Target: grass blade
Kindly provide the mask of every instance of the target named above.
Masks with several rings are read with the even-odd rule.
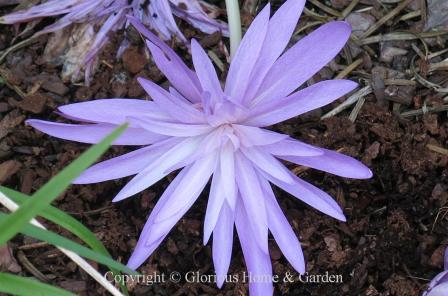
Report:
[[[38,295],[53,296],[77,296],[74,294],[69,292],[62,289],[45,284],[33,279],[18,276],[5,273],[0,273],[0,292],[4,293],[8,293],[13,295],[26,296],[34,296]]]
[[[60,226],[74,234],[89,246],[93,250],[108,257],[113,258],[98,238],[91,231],[75,218],[53,206],[50,205],[38,215]],[[30,197],[24,194],[6,187],[0,186],[0,192],[2,192],[16,203],[20,205],[30,198]],[[126,286],[120,282],[120,286],[123,294],[128,295],[128,292]],[[118,274],[118,271],[108,265],[113,274]]]
[[[30,220],[36,216],[44,209],[66,189],[75,178],[79,176],[82,172],[95,162],[110,146],[114,140],[120,136],[128,126],[126,124],[119,127],[103,140],[99,143],[93,146],[83,153],[80,157],[65,168],[58,174],[54,177],[40,189],[29,199],[23,203],[21,207],[15,212],[7,216],[0,224],[1,233],[0,234],[0,245],[5,243],[21,230],[23,226],[27,224]]]
[[[120,271],[130,274],[138,275],[138,273],[132,270],[126,266],[122,264],[115,261],[109,257],[103,255],[83,246],[72,241],[62,236],[52,232],[35,226],[30,224],[25,224],[20,231],[22,233],[28,236],[38,239],[74,252],[79,255],[97,262],[113,268]],[[8,219],[12,214],[8,215],[0,212],[0,223],[2,223]]]

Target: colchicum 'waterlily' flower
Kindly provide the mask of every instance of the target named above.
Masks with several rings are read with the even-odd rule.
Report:
[[[421,295],[424,296],[444,296],[448,295],[448,247],[445,251],[444,262],[444,271],[438,274],[430,283],[428,289]]]
[[[312,146],[265,128],[326,105],[356,88],[357,84],[347,80],[323,81],[298,91],[294,91],[333,59],[343,47],[352,31],[348,23],[336,21],[322,26],[283,53],[292,35],[304,6],[304,0],[290,0],[285,2],[270,19],[270,4],[261,11],[247,31],[231,64],[223,90],[211,61],[197,41],[193,40],[191,46],[195,72],[189,69],[171,49],[134,19],[129,19],[148,40],[147,44],[157,65],[172,84],[168,91],[145,79],[138,80],[153,100],[109,99],[73,104],[60,107],[60,112],[68,118],[87,123],[80,125],[31,120],[27,123],[47,134],[64,139],[87,143],[96,143],[119,124],[129,121],[130,127],[124,135],[116,141],[115,145],[145,145],[141,149],[94,165],[76,180],[76,184],[87,184],[136,175],[117,195],[113,201],[120,201],[144,190],[174,171],[182,169],[163,194],[150,215],[128,264],[132,268],[137,268],[148,258],[197,199],[211,177],[212,179],[204,226],[204,245],[213,233],[213,259],[219,288],[224,283],[231,259],[234,225],[238,233],[246,263],[251,276],[250,291],[252,295],[271,295],[273,290],[271,265],[268,248],[268,232],[270,231],[285,256],[298,272],[305,273],[305,265],[300,243],[276,200],[271,185],[275,185],[320,211],[343,222],[345,217],[340,207],[329,195],[294,175],[279,159],[349,178],[371,178],[372,172],[356,159],[328,150]]]
[[[75,82],[82,67],[85,69],[85,81],[89,82],[97,55],[107,42],[110,32],[122,29],[128,26],[126,15],[130,14],[137,18],[144,24],[155,30],[164,40],[168,40],[175,36],[184,43],[188,42],[175,22],[174,15],[185,20],[195,27],[206,33],[221,31],[224,35],[228,35],[228,29],[226,24],[212,18],[216,13],[218,8],[200,0],[102,0],[50,0],[41,4],[0,17],[0,23],[7,24],[16,24],[34,21],[47,17],[62,16],[59,20],[36,33],[37,36],[49,33],[59,32],[63,29],[73,24],[77,25],[74,33],[69,34],[73,40],[73,46],[65,52],[64,62],[63,77],[69,77]],[[130,43],[126,38],[120,47],[118,57]],[[61,42],[60,36],[56,36],[56,40],[50,44]]]

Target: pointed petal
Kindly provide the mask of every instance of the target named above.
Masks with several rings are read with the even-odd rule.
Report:
[[[267,99],[281,98],[288,95],[309,79],[322,68],[326,65],[336,56],[346,43],[351,33],[351,27],[347,22],[336,21],[325,24],[301,40],[278,59],[265,77],[263,83],[254,100],[258,102]]]
[[[291,178],[289,170],[279,161],[269,153],[263,152],[258,149],[254,147],[249,148],[241,148],[241,152],[251,161],[253,165],[257,167],[261,170],[269,174],[274,176],[280,180],[287,183],[294,183],[294,180]]]
[[[254,127],[242,125],[233,124],[233,127],[240,140],[242,145],[246,147],[258,146],[274,144],[290,137],[288,135],[282,134],[265,129]]]
[[[323,155],[323,151],[319,150],[321,149],[291,138],[289,138],[276,143],[260,147],[260,149],[274,155],[279,156],[316,156]]]
[[[117,126],[109,124],[90,124],[86,125],[68,124],[38,120],[27,120],[26,123],[31,126],[42,132],[55,137],[63,139],[85,143],[94,144],[99,142],[112,132]],[[112,144],[117,145],[149,145],[158,142],[167,138],[166,136],[155,134],[140,128],[129,128]]]
[[[235,160],[233,148],[232,144],[227,143],[221,148],[220,161],[220,169],[222,176],[226,176],[222,180],[223,185],[222,186],[222,190],[226,199],[232,210],[236,209],[235,208],[237,197],[237,191],[235,179]]]
[[[257,92],[264,78],[274,63],[285,49],[289,42],[294,31],[305,4],[305,0],[288,0],[278,9],[269,22],[268,29],[261,53],[255,66],[251,76],[251,87],[247,89],[244,99],[244,103],[250,103],[254,96]]]
[[[294,185],[283,182],[272,176],[261,172],[262,175],[272,183],[285,191],[306,203],[321,212],[341,221],[347,221],[340,207],[329,195],[318,188],[302,180],[293,174],[291,172],[291,177],[293,177],[295,181]]]
[[[214,174],[212,180],[208,202],[204,222],[204,228],[203,241],[205,246],[208,242],[210,237],[215,227],[219,217],[221,209],[224,203],[225,199],[223,192],[223,185],[222,180],[228,178],[223,178],[219,169],[217,169]]]
[[[141,233],[135,249],[132,254],[127,264],[131,268],[135,270],[150,256],[167,235],[171,229],[170,227],[164,229],[165,235],[163,236],[157,241],[150,245],[147,244],[149,235],[153,228],[154,220],[161,208],[163,208],[169,201],[172,194],[179,184],[185,177],[188,171],[188,168],[185,168],[177,175],[167,188],[158,201],[156,205],[153,210],[149,216],[147,221]]]
[[[226,278],[230,264],[233,244],[234,215],[226,201],[223,206],[219,215],[219,219],[213,232],[213,252],[213,261],[217,278],[217,286],[221,288]]]
[[[241,102],[247,88],[250,87],[250,83],[249,78],[256,63],[264,42],[268,26],[268,23],[270,15],[270,4],[268,3],[255,19],[247,31],[232,61],[227,77],[225,89],[225,94],[232,98],[233,100]]]
[[[340,153],[322,148],[320,148],[324,153],[324,155],[307,157],[293,156],[278,156],[279,158],[301,165],[323,171],[340,176],[348,178],[361,179],[370,179],[373,175],[371,170],[359,161],[353,158]]]
[[[170,121],[180,121],[186,123],[203,123],[206,121],[204,115],[198,110],[193,107],[189,102],[184,99],[180,99],[178,96],[174,96],[153,82],[143,78],[138,78],[138,81],[144,89],[151,97],[160,109],[164,111],[171,116]]]
[[[186,212],[185,208],[187,204],[192,205],[188,201],[190,197],[196,199],[202,191],[216,167],[217,159],[218,154],[214,153],[199,160],[192,164],[186,178],[182,180],[174,191],[170,200],[170,205],[165,207],[159,211],[157,216],[154,221],[156,223],[163,223],[168,220],[173,216],[184,210],[184,214]]]
[[[197,138],[188,138],[169,150],[139,173],[124,187],[121,190],[113,200],[113,202],[117,202],[127,198],[144,190],[169,174],[168,168],[180,161],[190,156],[197,148],[199,141]]]
[[[152,120],[149,118],[142,116],[138,118],[136,117],[128,117],[130,122],[150,132],[162,135],[177,137],[193,137],[209,133],[214,129],[210,125],[190,124],[175,123],[167,122]]]
[[[446,283],[442,283],[433,288],[427,295],[428,296],[444,296],[448,295],[448,282],[444,282]]]
[[[268,225],[271,232],[282,252],[287,259],[297,272],[304,274],[305,272],[305,262],[304,257],[300,243],[292,228],[288,222],[276,199],[269,182],[263,177],[259,175],[260,182],[262,185],[265,196],[268,215]]]
[[[324,106],[332,102],[356,88],[357,84],[348,80],[330,80],[320,82],[297,92],[283,99],[267,100],[260,103],[252,109],[245,124],[257,126],[270,126],[300,115],[310,111]]]
[[[188,210],[197,199],[206,185],[216,166],[216,155],[212,155],[197,162],[191,166],[186,168],[186,173],[177,185],[170,193],[170,198],[156,211],[158,212],[151,213],[153,223],[148,233],[145,244],[149,246],[159,242],[172,228],[177,222]],[[190,185],[194,182],[194,186]]]
[[[151,213],[139,239],[136,248],[128,262],[128,266],[135,269],[143,263],[159,245],[174,226],[187,211],[197,199],[207,183],[209,178],[213,172],[216,164],[216,155],[211,155],[182,170],[176,177],[163,194]],[[158,223],[155,221],[159,220],[160,215],[165,216],[165,213],[170,213],[169,217]],[[180,210],[173,213],[171,212],[174,202]],[[195,183],[194,189],[188,184]],[[193,190],[184,190],[190,188]]]
[[[194,67],[202,86],[203,90],[209,92],[214,100],[219,100],[219,101],[223,98],[224,94],[221,87],[219,80],[214,67],[207,55],[203,49],[194,38],[191,43],[191,48]]]
[[[155,61],[158,67],[170,81],[173,86],[185,97],[192,102],[196,103],[200,102],[200,94],[202,91],[199,81],[193,71],[189,69],[178,55],[167,45],[155,35],[146,28],[139,20],[132,16],[128,16],[128,19],[137,30],[151,42],[147,44],[151,51]]]
[[[150,51],[157,66],[163,73],[173,86],[186,98],[190,101],[194,103],[200,102],[200,95],[202,91],[199,81],[196,76],[196,74],[186,67],[184,63],[180,62],[176,59],[172,61],[172,56],[167,57],[165,51],[164,53],[161,49],[151,42],[147,41],[147,45]],[[176,54],[173,52],[174,56]]]
[[[175,145],[179,143],[181,139],[176,138],[172,138],[147,147],[142,148],[137,150],[99,163],[94,165],[82,173],[72,184],[89,184],[102,182],[104,181],[117,179],[137,174],[143,170],[154,161],[156,160],[164,153]]]
[[[91,101],[66,105],[58,108],[63,114],[73,118],[90,122],[98,122],[116,124],[121,124],[126,122],[126,117],[131,115],[133,116],[146,115],[158,120],[168,120],[169,118],[166,113],[161,111],[153,102],[143,100],[131,99],[100,99]]]
[[[236,182],[247,213],[251,218],[249,222],[250,225],[257,243],[263,252],[268,253],[268,239],[267,216],[264,200],[262,197],[263,193],[261,188],[255,171],[250,161],[249,161],[240,153],[235,153],[236,175]]]
[[[235,223],[237,230],[248,272],[251,276],[253,280],[249,281],[249,295],[266,296],[273,296],[273,285],[272,280],[265,279],[272,275],[272,268],[269,254],[263,251],[258,244],[250,225],[250,221],[255,218],[249,218],[250,214],[245,212],[245,208],[240,200],[237,204],[236,211]]]

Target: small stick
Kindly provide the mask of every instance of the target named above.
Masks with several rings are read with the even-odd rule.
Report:
[[[23,252],[24,251],[19,251],[17,255],[18,260],[20,261],[27,271],[31,273],[32,275],[41,281],[49,283],[49,279],[41,272],[31,263]]]
[[[361,0],[354,0],[342,11],[341,16],[339,19],[340,20],[342,20],[346,18],[353,10],[359,2]]]
[[[436,32],[413,33],[405,32],[397,32],[386,34],[382,34],[374,36],[360,40],[360,44],[362,45],[366,45],[376,43],[388,41],[403,40],[412,40],[424,38],[431,38],[439,36],[448,34],[448,31],[440,31]]]
[[[395,16],[400,12],[414,0],[405,0],[397,6],[384,16],[371,27],[362,35],[361,39],[363,39],[369,36],[377,30],[384,24]]]
[[[411,117],[425,114],[430,113],[436,113],[446,111],[448,111],[448,105],[444,105],[440,107],[430,107],[424,106],[420,109],[408,111],[400,114],[400,116],[404,118],[409,117]]]
[[[338,114],[339,113],[346,109],[350,106],[357,102],[360,98],[372,93],[372,87],[369,85],[361,89],[348,98],[348,99],[338,106],[332,110],[321,117],[321,119],[323,119],[331,117]]]
[[[361,97],[357,102],[349,117],[349,120],[353,122],[355,122],[358,115],[361,109],[365,102],[365,97]]]
[[[47,246],[50,245],[46,242],[37,242],[39,243],[35,243],[19,246],[18,249],[23,250],[30,250]]]
[[[364,59],[360,58],[358,59],[349,65],[334,78],[337,79],[342,79],[346,77],[347,76],[360,65],[362,64],[363,60]]]
[[[341,17],[341,13],[340,12],[329,7],[321,3],[317,0],[309,0],[310,2],[325,12],[336,17]]]
[[[429,144],[427,144],[427,148],[433,151],[441,154],[448,155],[448,149],[443,148],[435,145]]]
[[[114,296],[124,296],[120,291],[105,278],[85,260],[77,254],[69,250],[56,246],[60,251],[66,255],[72,260],[86,272],[94,279]],[[0,193],[0,203],[12,212],[16,211],[19,207],[18,205],[1,192]],[[33,225],[46,230],[44,226],[35,219],[33,219],[29,222]]]

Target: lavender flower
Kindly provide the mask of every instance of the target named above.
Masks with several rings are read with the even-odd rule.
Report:
[[[444,262],[444,271],[438,274],[430,283],[428,289],[421,295],[424,296],[444,296],[448,295],[448,247],[445,251]]]
[[[249,272],[255,280],[250,283],[250,292],[254,295],[272,295],[273,287],[269,277],[272,273],[268,247],[268,232],[270,231],[286,258],[298,272],[305,273],[305,264],[300,244],[276,200],[271,185],[275,185],[320,211],[341,221],[346,220],[341,208],[329,195],[294,175],[278,159],[313,168],[348,178],[371,178],[372,172],[357,160],[329,150],[312,146],[265,128],[314,109],[322,107],[353,90],[357,84],[347,80],[323,81],[298,91],[294,91],[334,58],[349,38],[351,30],[347,23],[337,21],[324,25],[284,52],[304,6],[304,0],[287,0],[270,19],[269,3],[260,13],[249,28],[231,64],[223,91],[212,63],[197,41],[193,40],[191,46],[195,72],[189,69],[171,49],[134,18],[129,21],[148,39],[147,44],[157,65],[172,84],[168,91],[145,79],[138,80],[152,100],[115,99],[99,100],[62,106],[59,110],[65,117],[86,123],[78,125],[31,120],[27,123],[47,134],[64,139],[87,143],[95,143],[119,124],[128,121],[131,126],[123,136],[116,141],[115,145],[142,145],[146,147],[94,165],[76,180],[76,184],[89,184],[136,175],[117,195],[113,201],[120,201],[141,192],[174,171],[182,169],[163,194],[150,215],[128,264],[132,268],[137,268],[150,256],[199,196],[208,182],[212,178],[204,225],[204,245],[213,233],[213,259],[219,288],[223,284],[230,263],[235,223]]]
[[[63,15],[59,20],[38,32],[36,36],[59,31],[73,24],[77,24],[77,30],[72,35],[84,41],[81,53],[79,49],[73,54],[74,58],[66,57],[66,61],[64,66],[65,76],[72,77],[72,81],[77,80],[81,67],[85,67],[85,79],[88,84],[95,62],[95,58],[108,40],[109,32],[118,30],[127,27],[126,15],[130,14],[136,17],[144,24],[157,31],[165,41],[175,36],[183,42],[188,42],[177,26],[173,14],[183,19],[202,31],[209,34],[220,30],[223,34],[228,35],[227,25],[210,17],[206,12],[207,10],[211,15],[216,14],[217,8],[201,0],[130,0],[68,0],[64,1],[56,0],[50,0],[41,4],[0,17],[0,23],[7,24],[15,24],[33,21],[47,17]],[[119,51],[119,56],[128,45],[129,40],[125,39]],[[76,67],[71,67],[75,58]],[[95,31],[95,27],[100,27],[99,31]],[[78,39],[76,43],[82,43]]]

